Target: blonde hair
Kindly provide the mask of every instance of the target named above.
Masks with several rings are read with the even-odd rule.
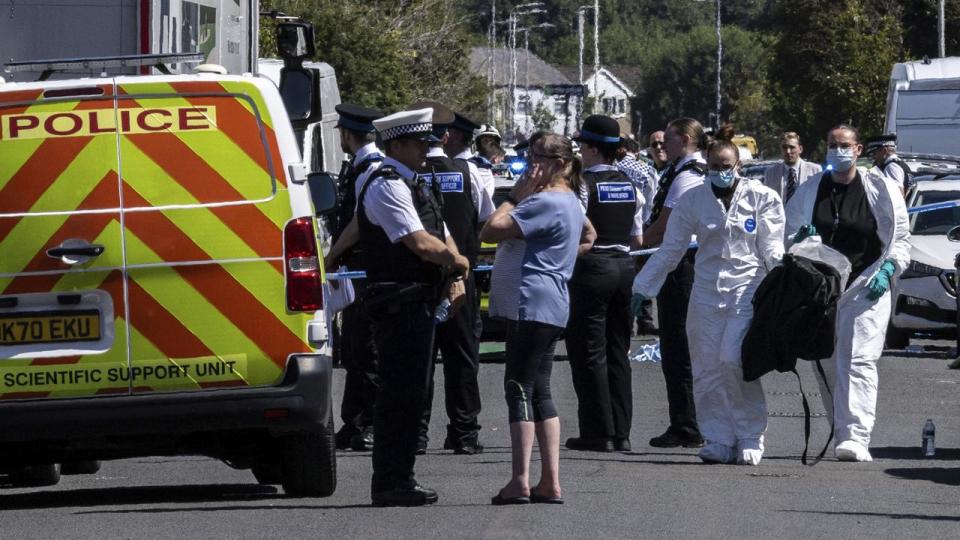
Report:
[[[542,145],[544,151],[547,155],[561,159],[564,163],[564,169],[560,174],[563,176],[571,190],[576,193],[580,193],[581,183],[582,162],[579,157],[575,155],[571,139],[567,137],[554,133],[543,133],[531,142],[531,151],[538,142]]]
[[[790,131],[783,133],[780,140],[781,144],[790,141],[796,141],[798,145],[802,143],[799,135],[795,132]]]
[[[685,117],[673,120],[667,125],[668,129],[673,128],[677,133],[689,136],[696,146],[698,150],[705,150],[710,142],[709,138],[700,122],[693,118]]]

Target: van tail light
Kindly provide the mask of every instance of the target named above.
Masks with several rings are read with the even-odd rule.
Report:
[[[319,253],[312,218],[302,217],[288,221],[284,229],[284,251],[287,309],[292,312],[310,312],[320,310],[323,306]]]

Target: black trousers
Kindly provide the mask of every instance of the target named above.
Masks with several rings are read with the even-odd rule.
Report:
[[[580,437],[629,439],[632,418],[632,390],[631,369],[628,357],[633,318],[630,307],[631,291],[635,271],[633,259],[626,253],[591,253],[579,257],[569,284],[570,298],[570,316],[566,331],[566,346],[575,389],[578,399],[578,413]]]
[[[375,439],[373,454],[373,470],[372,489],[374,493],[387,490],[410,488],[414,483],[414,470],[419,424],[426,401],[434,340],[433,310],[436,304],[436,291],[417,286],[399,285],[392,287],[369,287],[365,302],[374,326],[374,338],[378,352],[378,369],[380,384],[377,395],[374,419]],[[398,294],[402,290],[409,290],[404,294]]]
[[[373,326],[362,300],[364,293],[363,281],[354,281],[354,288],[358,300],[342,311],[340,350],[340,361],[346,372],[341,408],[341,418],[346,426],[353,426],[358,432],[373,425],[374,409],[377,390],[379,386],[379,378],[377,372],[377,353],[373,338]]]
[[[657,297],[661,355],[661,366],[665,381],[669,406],[670,430],[677,433],[692,436],[699,435],[693,396],[693,378],[686,331],[687,310],[694,278],[694,266],[692,257],[688,252],[675,270],[668,274],[665,283]]]
[[[457,446],[477,443],[480,426],[477,420],[482,406],[478,384],[479,362],[479,346],[475,324],[479,318],[477,289],[471,273],[465,283],[465,298],[462,306],[451,318],[437,326],[434,352],[429,381],[427,401],[421,420],[420,440],[427,442],[434,390],[434,371],[437,350],[442,354],[446,413],[449,420],[445,445]]]

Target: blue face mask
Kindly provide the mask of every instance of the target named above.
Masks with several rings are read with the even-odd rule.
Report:
[[[737,177],[736,169],[734,167],[730,169],[721,171],[714,171],[712,170],[707,173],[707,177],[714,186],[723,189],[729,188],[733,184]]]
[[[829,168],[838,172],[843,172],[849,170],[853,165],[855,160],[853,148],[834,148],[832,149],[828,149],[826,156],[826,161]]]

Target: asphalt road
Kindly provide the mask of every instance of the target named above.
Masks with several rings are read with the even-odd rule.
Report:
[[[202,457],[132,459],[105,463],[97,475],[65,477],[57,487],[28,490],[0,489],[0,538],[572,538],[960,538],[960,416],[957,405],[960,371],[947,369],[945,342],[932,342],[941,347],[931,352],[885,356],[880,365],[881,387],[878,420],[872,448],[875,462],[863,464],[839,463],[831,458],[814,467],[801,466],[802,410],[797,383],[791,374],[764,378],[770,414],[766,456],[759,467],[702,465],[692,449],[665,450],[649,447],[645,442],[665,428],[665,394],[659,367],[650,363],[634,364],[635,413],[632,454],[597,454],[562,450],[561,467],[565,506],[491,507],[488,500],[508,479],[510,460],[505,407],[501,396],[503,364],[487,363],[482,366],[484,455],[458,457],[439,450],[443,436],[442,384],[438,384],[430,452],[416,463],[420,482],[440,491],[439,505],[410,509],[377,509],[369,506],[370,453],[345,452],[339,456],[339,490],[328,499],[288,499],[272,487],[256,485],[251,474]],[[556,363],[552,385],[562,419],[563,438],[576,434],[575,403],[567,362]],[[937,423],[937,458],[920,458],[921,427],[928,416]],[[823,411],[811,371],[804,365],[804,387],[817,414]],[[816,417],[812,446],[823,445],[828,427],[824,417]]]

